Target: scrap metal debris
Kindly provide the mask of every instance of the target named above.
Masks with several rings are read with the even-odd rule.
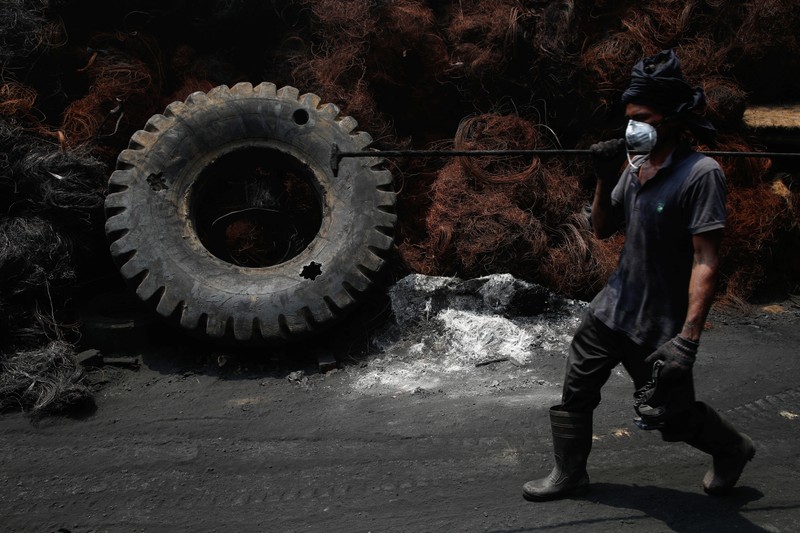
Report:
[[[99,350],[93,349],[89,349],[81,352],[76,355],[77,362],[83,366],[90,367],[117,366],[132,369],[139,369],[141,365],[140,358],[135,356],[107,356],[102,354]]]

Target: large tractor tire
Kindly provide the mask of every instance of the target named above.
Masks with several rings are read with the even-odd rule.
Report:
[[[248,83],[216,87],[207,93],[195,92],[183,102],[174,102],[133,135],[128,148],[122,151],[109,181],[105,229],[115,263],[140,299],[152,306],[159,315],[195,335],[225,343],[287,343],[327,330],[356,307],[364,293],[379,283],[392,243],[396,224],[395,197],[391,173],[380,168],[379,158],[345,158],[335,176],[330,164],[333,144],[343,151],[362,151],[373,141],[367,133],[353,131],[358,123],[351,117],[339,117],[339,109],[333,104],[321,105],[319,96],[265,82],[255,87]]]

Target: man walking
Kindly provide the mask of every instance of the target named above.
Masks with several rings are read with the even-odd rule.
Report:
[[[600,163],[591,216],[594,233],[604,239],[624,227],[625,243],[618,266],[602,291],[593,299],[571,343],[560,404],[550,409],[555,465],[550,475],[524,484],[523,495],[527,500],[542,501],[580,493],[588,488],[587,460],[592,446],[592,413],[600,401],[600,392],[615,365],[622,364],[639,390],[652,378],[657,363],[657,389],[667,392],[655,425],[665,441],[683,441],[711,455],[713,463],[702,483],[707,494],[723,494],[734,486],[755,450],[752,440],[734,428],[707,404],[695,400],[692,370],[703,327],[714,297],[719,261],[719,246],[725,221],[726,182],[722,170],[714,160],[692,150],[684,135],[688,131],[705,141],[713,140],[714,127],[700,115],[706,101],[701,87],[691,87],[683,77],[678,58],[672,50],[665,50],[634,65],[630,85],[621,98],[629,120],[625,141],[608,141],[592,145],[598,160],[613,161],[627,143],[629,164],[618,178],[615,167]]]

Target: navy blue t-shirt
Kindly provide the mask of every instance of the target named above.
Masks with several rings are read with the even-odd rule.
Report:
[[[723,228],[725,224],[726,180],[718,162],[683,145],[671,155],[656,175],[641,185],[637,173],[628,165],[611,194],[612,206],[618,216],[624,216],[625,243],[617,268],[604,288],[592,301],[590,307],[597,318],[613,330],[623,332],[639,345],[656,348],[680,332],[686,319],[690,278],[694,257],[692,235]]]

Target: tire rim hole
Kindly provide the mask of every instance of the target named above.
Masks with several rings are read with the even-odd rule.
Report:
[[[321,226],[322,212],[319,193],[316,188],[313,171],[306,165],[287,153],[271,148],[247,148],[228,153],[204,169],[197,180],[191,201],[192,218],[199,239],[211,254],[229,263],[250,268],[262,268],[281,264],[297,256],[314,240]]]
[[[309,122],[310,117],[308,112],[304,109],[298,109],[293,113],[292,117],[295,123],[299,125],[303,125]]]
[[[300,276],[306,279],[315,280],[318,276],[322,274],[321,264],[313,261],[311,263],[303,267]]]

